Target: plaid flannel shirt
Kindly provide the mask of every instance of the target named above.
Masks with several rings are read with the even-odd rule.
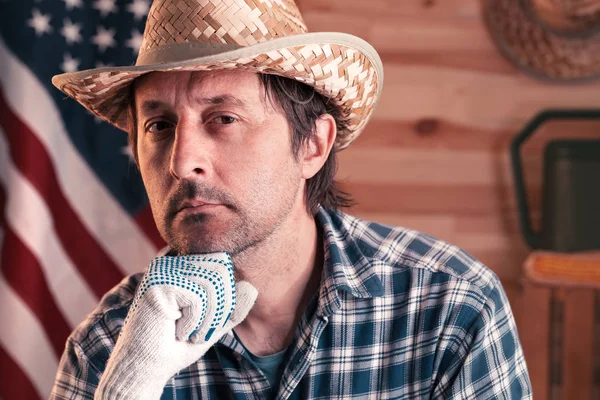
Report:
[[[199,360],[170,379],[161,399],[287,399],[291,394],[306,399],[531,399],[531,386],[513,315],[501,283],[495,274],[461,249],[416,231],[367,222],[342,213],[320,209],[316,219],[323,232],[325,259],[320,290],[299,323],[279,387],[273,389],[233,334],[226,335]],[[116,341],[142,274],[127,278],[104,297],[99,306],[69,337],[59,368],[51,399],[91,399]]]

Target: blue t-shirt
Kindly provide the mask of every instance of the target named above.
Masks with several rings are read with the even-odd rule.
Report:
[[[278,392],[278,390],[282,376],[290,356],[291,351],[293,351],[293,346],[289,346],[281,351],[271,355],[265,356],[256,356],[246,347],[234,330],[233,334],[236,339],[243,347],[248,357],[260,370],[266,377],[272,389],[273,396]],[[317,309],[318,298],[316,294],[309,302],[306,309],[305,314],[312,318]],[[288,400],[300,400],[300,391],[295,388],[288,398]]]
[[[246,351],[249,357],[262,372],[264,374],[273,390],[272,393],[277,393],[282,374],[289,356],[289,347],[272,355],[264,356],[257,356],[247,349],[247,348],[235,333],[234,334]],[[299,399],[298,391],[295,389],[287,400],[292,400]]]
[[[269,382],[272,388],[276,391],[283,371],[285,358],[287,349],[281,351],[272,355],[264,356],[256,356],[246,348],[246,350],[251,359],[263,373]]]

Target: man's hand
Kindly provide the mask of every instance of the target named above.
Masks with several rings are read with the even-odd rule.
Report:
[[[141,281],[115,347],[109,359],[94,399],[159,399],[168,380],[179,371],[196,361],[215,343],[244,319],[253,305],[257,295],[256,289],[247,282],[235,283],[231,259],[226,253],[174,257],[157,257],[150,265]]]

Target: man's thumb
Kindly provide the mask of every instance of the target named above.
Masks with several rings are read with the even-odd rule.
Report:
[[[248,282],[244,281],[236,283],[236,305],[228,324],[233,328],[244,320],[253,306],[258,295],[257,289]]]

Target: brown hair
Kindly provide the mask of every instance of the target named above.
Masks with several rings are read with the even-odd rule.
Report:
[[[330,114],[335,120],[338,134],[347,127],[347,122],[339,108],[330,103],[329,99],[316,92],[313,88],[303,83],[284,77],[268,74],[258,74],[265,91],[265,97],[269,99],[272,105],[280,108],[285,114],[292,130],[291,145],[293,155],[297,157],[302,146],[315,138],[316,119],[324,114]],[[336,209],[350,207],[355,204],[349,194],[339,189],[334,179],[337,169],[337,151],[334,145],[322,168],[311,178],[307,180],[306,195],[307,211],[312,215],[316,214],[319,206],[330,209]],[[137,149],[137,121],[133,97],[134,85],[131,85],[130,93],[132,101],[130,101],[128,113],[129,128],[128,132],[129,140],[136,163],[138,162]]]

